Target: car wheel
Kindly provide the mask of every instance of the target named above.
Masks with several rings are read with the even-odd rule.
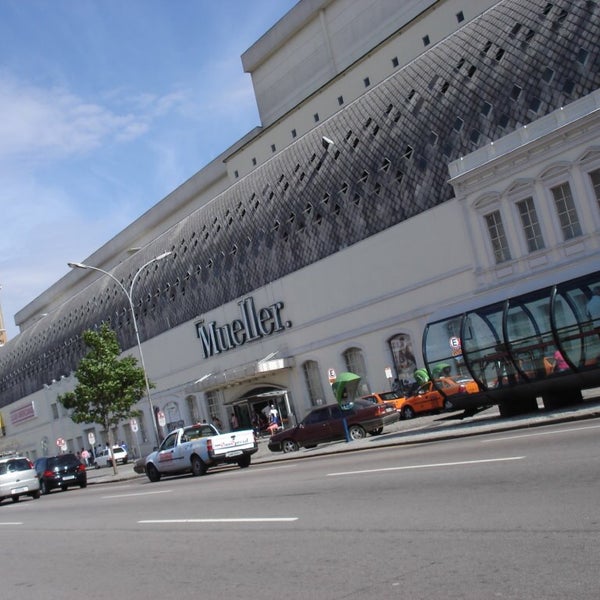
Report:
[[[370,434],[374,436],[380,435],[382,433],[383,429],[383,427],[380,427],[376,429],[371,431]]]
[[[364,429],[364,428],[359,425],[352,425],[349,429],[349,435],[352,440],[356,440],[365,438],[366,437],[366,433]]]
[[[251,460],[251,455],[247,454],[248,455],[244,455],[238,459],[237,464],[238,464],[240,468],[246,468],[250,466]]]
[[[151,482],[157,482],[160,480],[161,476],[160,472],[157,469],[152,463],[150,463],[146,465],[146,472],[147,476]]]
[[[191,459],[191,468],[193,476],[202,476],[206,474],[208,468],[205,462],[198,456],[194,455]]]
[[[68,486],[61,486],[61,491],[63,492],[67,491]]]
[[[87,486],[87,482],[86,482],[79,484],[81,489],[86,488]]]
[[[415,412],[413,408],[409,406],[405,406],[402,410],[401,415],[403,419],[410,419],[414,418],[415,414]]]
[[[454,408],[452,402],[448,399],[446,398],[444,401],[444,410],[449,411],[453,409]]]
[[[293,452],[298,451],[299,447],[297,443],[293,440],[289,439],[287,439],[282,442],[282,449],[284,453],[289,453]]]
[[[34,499],[39,499],[41,494],[39,489],[30,495]]]
[[[20,498],[21,497],[17,495],[13,495],[12,497],[11,495],[12,502],[15,503],[19,502]]]
[[[42,481],[40,485],[41,493],[45,495],[49,494],[51,490],[45,481]]]

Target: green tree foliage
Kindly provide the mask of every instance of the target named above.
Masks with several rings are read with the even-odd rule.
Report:
[[[88,330],[83,333],[83,339],[89,349],[87,355],[81,360],[75,373],[77,384],[74,391],[59,395],[58,400],[70,413],[71,419],[76,423],[95,423],[100,425],[108,432],[110,448],[113,444],[112,429],[123,420],[140,415],[140,411],[132,408],[145,394],[145,380],[143,368],[137,366],[137,359],[132,356],[118,357],[121,353],[116,334],[107,324],[103,323],[98,331]]]

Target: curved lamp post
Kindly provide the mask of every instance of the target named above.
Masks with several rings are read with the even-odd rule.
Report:
[[[128,300],[132,317],[138,350],[140,355],[140,360],[145,380],[146,390],[155,437],[157,446],[160,445],[160,439],[150,390],[150,386],[145,364],[135,311],[132,297],[134,285],[141,272],[148,266],[153,263],[161,260],[171,254],[171,250],[157,256],[147,262],[140,267],[133,276],[129,290],[119,281],[115,275],[98,267],[70,261],[67,265],[71,268],[77,268],[97,271],[109,277],[115,281],[125,294]]]

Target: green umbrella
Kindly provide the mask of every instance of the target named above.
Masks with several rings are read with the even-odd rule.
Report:
[[[415,379],[415,380],[419,386],[429,381],[429,376],[428,372],[424,369],[418,369],[413,372],[413,375]]]
[[[347,403],[353,400],[360,382],[361,378],[360,376],[350,372],[342,372],[337,377],[335,382],[331,384],[333,392],[337,402],[339,405]]]

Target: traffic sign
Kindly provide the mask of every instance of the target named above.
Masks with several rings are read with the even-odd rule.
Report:
[[[94,445],[96,440],[94,432],[88,432],[88,440],[89,444],[93,446]]]
[[[336,381],[337,378],[335,370],[333,368],[329,368],[331,369],[328,369],[328,376],[329,382],[330,384]]]
[[[166,424],[166,418],[164,412],[160,411],[158,413],[158,424],[162,427],[164,427]]]
[[[56,441],[56,446],[60,448],[61,448],[66,445],[65,441],[63,438],[59,437]]]
[[[139,428],[138,425],[137,419],[136,418],[132,418],[130,421],[130,427],[132,432],[137,432]]]

